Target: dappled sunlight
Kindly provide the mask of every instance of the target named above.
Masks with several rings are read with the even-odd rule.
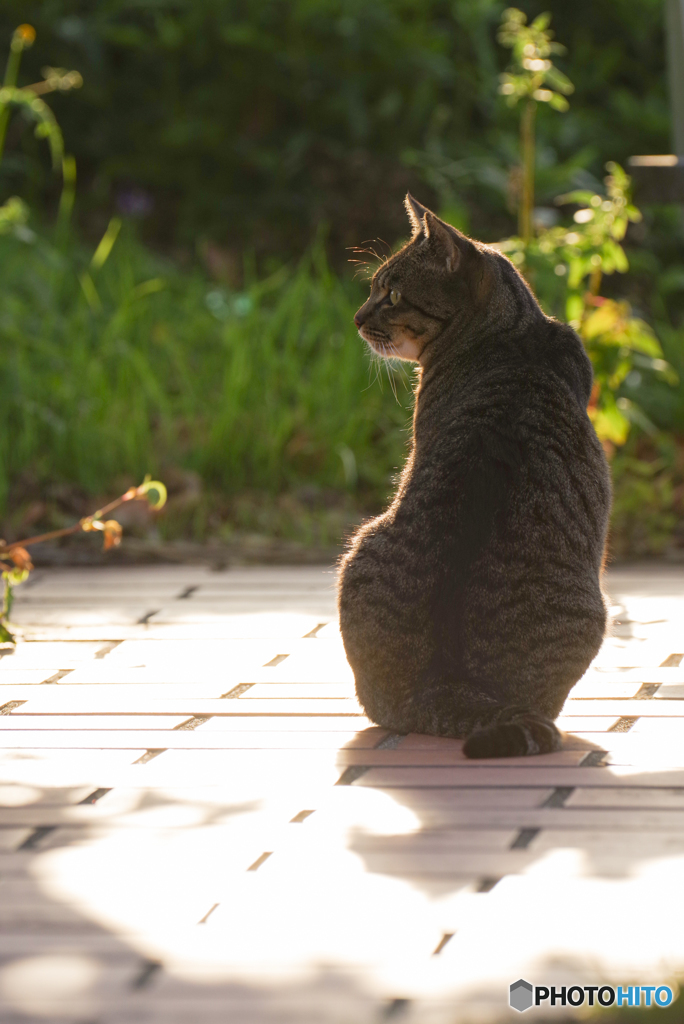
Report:
[[[12,871],[4,880],[0,913],[12,942],[10,959],[0,960],[0,1013],[91,1022],[109,1002],[139,1015],[146,1000],[168,1021],[197,1017],[216,1004],[224,1016],[270,1022],[374,1024],[399,1010],[417,1024],[499,1024],[510,981],[522,976],[541,984],[664,982],[684,964],[684,940],[674,924],[684,913],[684,772],[679,711],[684,676],[673,640],[653,639],[648,602],[628,624],[630,635],[607,640],[596,661],[567,699],[560,723],[566,730],[561,751],[535,758],[467,760],[460,740],[415,735],[395,736],[369,722],[358,705],[335,619],[277,612],[234,617],[215,596],[217,624],[139,624],[115,638],[26,642],[0,664],[4,713],[0,721],[0,849]],[[178,595],[191,586],[185,569],[181,578],[164,572],[164,587]],[[248,573],[231,585],[229,573],[219,583],[236,595]]]
[[[449,900],[449,923],[456,934],[443,951],[436,966],[444,985],[462,993],[499,985],[504,992],[516,977],[532,978],[536,984],[567,984],[624,983],[632,978],[643,984],[660,983],[680,970],[684,954],[684,940],[677,923],[684,908],[684,896],[680,880],[672,893],[673,872],[683,870],[682,858],[651,860],[638,876],[627,879],[589,878],[587,859],[582,850],[561,848],[550,852],[521,874],[505,877],[487,897],[465,893]]]
[[[18,785],[0,785],[0,807],[17,807],[26,806],[37,802],[41,797],[41,792],[38,788]]]
[[[252,978],[268,985],[313,979],[323,963],[364,974],[371,963],[376,983],[412,993],[458,993],[513,977],[533,975],[541,984],[550,961],[562,982],[567,964],[575,981],[636,976],[644,982],[665,977],[684,959],[684,937],[676,924],[684,910],[684,835],[670,856],[662,856],[659,835],[543,830],[518,861],[517,873],[506,875],[488,892],[475,892],[479,869],[493,849],[491,839],[470,829],[452,831],[451,864],[426,875],[425,866],[401,868],[401,837],[410,843],[424,835],[433,851],[440,852],[440,832],[422,832],[420,791],[411,790],[413,805],[406,806],[389,790],[336,788],[303,824],[287,823],[282,805],[229,806],[225,796],[185,799],[179,789],[142,789],[109,796],[117,801],[116,832],[91,826],[77,842],[35,855],[31,871],[46,899],[67,905],[183,980],[214,982]],[[425,958],[444,933],[454,933],[437,962]],[[453,876],[460,854],[473,862],[462,878]],[[384,869],[374,859],[374,852],[389,852],[394,863]],[[246,870],[266,849],[272,854],[256,871]],[[609,787],[613,769],[607,769],[604,786]]]
[[[437,943],[441,933],[428,914],[429,900],[402,880],[367,875],[362,858],[344,850],[333,833],[302,844],[298,835],[284,836],[282,826],[267,828],[257,816],[246,815],[229,827],[182,829],[153,833],[121,829],[114,835],[95,836],[72,846],[44,852],[36,857],[32,873],[47,898],[71,905],[87,918],[130,943],[144,956],[162,959],[167,967],[187,977],[240,978],[245,973],[266,972],[274,979],[314,974],[321,963],[334,962],[341,967],[378,962],[388,966],[398,957],[402,961]],[[250,862],[257,859],[265,844],[277,850],[258,872],[245,871]],[[198,923],[214,905],[219,904],[204,925]]]
[[[94,958],[81,955],[64,953],[20,958],[0,967],[0,998],[21,1013],[54,1019],[55,1016],[81,1019],[98,1012],[99,1006],[92,990],[103,969]]]
[[[144,817],[151,798],[174,812],[162,828],[120,828],[113,834],[90,832],[76,843],[36,855],[31,871],[46,899],[67,905],[123,941],[144,958],[163,961],[166,971],[182,980],[209,983],[249,980],[264,986],[312,982],[324,963],[364,978],[371,964],[376,986],[417,996],[441,992],[452,997],[522,976],[588,983],[635,976],[644,983],[668,977],[684,960],[684,938],[676,923],[684,911],[684,855],[657,856],[657,838],[628,850],[617,832],[610,847],[596,847],[592,835],[555,835],[546,848],[529,851],[528,864],[502,879],[489,893],[474,892],[474,881],[437,874],[431,879],[375,871],[361,840],[419,835],[417,815],[396,803],[389,792],[355,792],[351,787],[343,793],[348,805],[359,803],[346,813],[338,800],[335,815],[314,814],[304,828],[284,824],[276,813],[267,824],[253,809],[235,808],[229,825],[200,825],[201,816],[212,812],[206,802],[173,802],[173,794],[141,790],[138,804]],[[275,851],[257,873],[245,870],[264,848]],[[454,935],[437,959],[426,958],[445,932]],[[230,811],[216,802],[215,810]]]
[[[385,836],[410,834],[421,829],[421,821],[418,813],[395,799],[390,791],[345,787],[339,788],[326,800],[308,824],[306,830],[317,838],[324,836],[339,838],[351,833],[352,837],[357,833],[372,836]]]

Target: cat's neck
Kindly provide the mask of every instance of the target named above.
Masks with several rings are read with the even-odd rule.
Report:
[[[506,320],[491,314],[474,323],[470,321],[463,322],[457,317],[448,323],[438,336],[428,343],[420,357],[423,384],[432,386],[432,381],[440,382],[436,386],[447,387],[452,380],[456,384],[495,365],[535,359],[552,323],[535,302],[520,316]]]
[[[519,346],[518,338],[503,338],[501,332],[488,327],[464,330],[458,323],[452,323],[426,347],[421,357],[421,376],[419,396],[429,390],[446,393],[467,384],[470,379],[484,372],[496,363],[502,362],[514,355]]]
[[[457,325],[450,325],[430,348],[421,364],[414,414],[414,440],[417,445],[421,441],[432,443],[439,432],[445,419],[450,419],[454,407],[476,387],[478,382],[498,369],[518,367],[522,364],[536,364],[541,356],[540,348],[544,343],[548,321],[542,312],[537,329],[511,330],[485,328],[462,334]]]

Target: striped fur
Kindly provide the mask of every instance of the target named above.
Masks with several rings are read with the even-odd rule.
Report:
[[[606,614],[600,579],[610,504],[610,478],[604,454],[585,411],[592,384],[591,366],[578,337],[569,327],[546,316],[514,265],[496,250],[466,238],[408,197],[414,238],[375,273],[370,297],[354,318],[361,334],[378,353],[416,359],[420,364],[411,449],[395,496],[386,513],[360,526],[341,562],[339,605],[342,634],[360,702],[372,720],[394,732],[464,737],[468,757],[520,756],[557,750],[561,736],[553,723],[569,691],[597,653],[605,633]]]

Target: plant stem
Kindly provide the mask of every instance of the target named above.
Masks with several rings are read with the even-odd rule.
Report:
[[[602,271],[600,266],[592,271],[590,279],[589,289],[591,296],[597,296],[601,285],[602,277]]]
[[[118,507],[126,501],[133,500],[129,491],[91,515],[84,517],[72,526],[53,531],[4,545],[0,548],[0,552],[3,556],[16,547],[27,547],[39,543],[76,533],[83,528],[83,524],[93,520],[99,519],[105,514]]]
[[[519,234],[526,244],[532,239],[535,180],[535,125],[536,103],[532,98],[528,98],[524,104],[521,121],[522,191],[519,212]]]
[[[57,530],[12,543],[2,548],[2,552],[3,556],[11,551],[14,547],[26,547],[41,542],[54,539],[74,533],[81,529],[81,525],[84,520],[79,520],[79,522],[70,527]]]
[[[7,62],[3,83],[3,87],[10,88],[16,87],[22,52],[24,47],[22,42],[15,34],[10,45],[10,51]],[[6,132],[10,114],[10,110],[7,104],[0,105],[0,162],[3,154]]]
[[[72,155],[65,155],[62,160],[63,185],[58,209],[56,234],[59,241],[63,241],[68,229],[72,213],[75,198],[76,178],[76,161]]]

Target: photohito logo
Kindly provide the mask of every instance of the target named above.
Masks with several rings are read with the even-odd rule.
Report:
[[[542,1005],[579,1007],[585,1004],[589,1006],[599,1005],[605,1007],[612,1005],[634,1007],[667,1007],[673,1002],[673,989],[667,985],[653,986],[588,986],[535,986],[521,978],[509,986],[509,1006],[521,1013],[533,1007]]]

